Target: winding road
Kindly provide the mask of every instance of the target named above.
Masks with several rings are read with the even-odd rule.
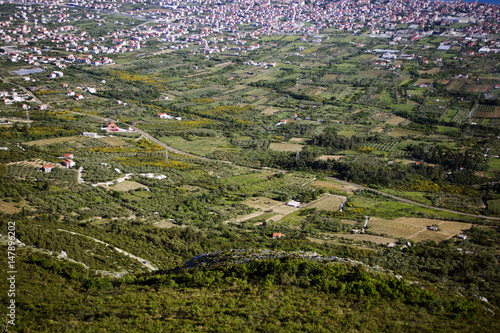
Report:
[[[478,215],[462,212],[456,211],[449,209],[432,206],[421,203],[407,199],[373,189],[368,187],[353,183],[341,180],[337,178],[331,177],[326,177],[327,179],[346,185],[358,188],[359,189],[368,190],[381,195],[403,202],[419,206],[436,210],[443,211],[466,216],[495,220],[500,220],[500,217],[495,217],[483,215]]]
[[[473,217],[500,221],[500,217],[495,217],[483,215],[478,215],[456,211],[449,209],[428,205],[390,194],[361,185],[349,182],[333,177],[326,177],[327,179],[346,185],[358,188],[359,189],[368,190],[373,192],[393,199],[399,201],[419,206],[436,210],[448,212],[460,215]],[[145,137],[170,151],[183,155],[211,162],[232,163],[228,161],[213,160],[200,156],[184,152],[169,146],[163,143],[147,133],[133,126],[127,125],[127,126],[136,131]],[[108,118],[71,111],[70,112],[81,115],[97,118],[102,120],[118,122],[119,121]]]

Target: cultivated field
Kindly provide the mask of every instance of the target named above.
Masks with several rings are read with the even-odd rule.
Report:
[[[270,143],[269,149],[277,151],[289,152],[298,150],[300,151],[302,150],[304,146],[299,145],[290,143]]]
[[[113,186],[111,188],[116,191],[126,191],[133,190],[141,188],[146,188],[148,187],[144,185],[134,181],[130,181],[126,180]]]
[[[392,220],[387,220],[375,217],[371,217],[368,225],[370,231],[381,234],[384,233],[392,237],[399,238],[401,237],[411,239],[415,241],[421,241],[427,239],[431,239],[437,241],[441,241],[455,236],[468,229],[472,226],[470,223],[452,222],[432,219],[416,218],[407,218],[403,217]],[[427,227],[434,224],[439,225],[439,231],[433,231],[427,230]]]
[[[409,136],[407,135],[416,136],[422,136],[422,133],[416,131],[399,128],[396,128],[387,135],[394,137]]]
[[[282,111],[276,108],[270,107],[267,108],[262,111],[263,114],[267,114],[270,115],[276,112]]]
[[[253,197],[241,202],[241,203],[246,205],[252,208],[263,210],[266,210],[277,205],[282,204],[282,202],[270,199],[266,197]]]
[[[155,222],[153,225],[159,228],[171,228],[175,226],[176,225],[169,221],[162,221],[158,222]]]
[[[127,146],[130,144],[125,143],[125,141],[118,137],[101,137],[103,138],[99,138],[99,140],[113,147],[123,146]]]
[[[24,143],[24,145],[31,146],[43,146],[58,143],[74,142],[81,141],[90,140],[90,138],[86,137],[74,136],[70,136],[72,137],[63,137],[57,138],[47,139],[32,141]]]
[[[327,189],[335,189],[352,195],[353,191],[357,190],[357,188],[352,186],[344,185],[337,183],[330,182],[324,181],[316,181],[311,184],[315,187],[319,187]]]
[[[379,244],[383,244],[396,243],[397,239],[379,236],[370,235],[366,234],[353,234],[333,233],[328,233],[328,235],[333,236],[345,238],[354,240],[355,241],[368,241],[373,242]]]
[[[393,125],[398,125],[405,121],[406,121],[406,119],[402,117],[397,116],[392,118],[386,121],[386,124]]]
[[[39,159],[35,159],[31,161],[21,161],[8,163],[7,165],[18,165],[30,167],[40,168],[44,167],[42,166],[48,164],[52,164],[56,167],[58,167],[62,168],[63,166],[59,163],[49,162]]]
[[[2,213],[11,214],[19,213],[21,210],[21,208],[16,207],[14,203],[10,202],[6,202],[1,199],[0,200],[0,210]]]
[[[320,156],[316,159],[326,161],[330,159],[332,160],[339,161],[345,156],[343,155],[324,155]]]
[[[307,208],[315,208],[319,210],[333,211],[337,211],[340,209],[340,205],[346,200],[346,197],[329,194],[326,195],[316,200],[307,206]]]

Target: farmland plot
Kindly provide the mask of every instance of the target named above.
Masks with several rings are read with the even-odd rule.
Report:
[[[341,205],[346,199],[346,197],[328,194],[308,205],[307,204],[307,208],[315,208],[319,210],[333,211],[337,211],[339,210]]]
[[[370,231],[378,233],[384,233],[393,237],[397,238],[401,237],[411,239],[415,241],[421,241],[427,239],[431,239],[437,241],[441,241],[453,237],[470,228],[473,224],[458,222],[451,222],[433,219],[417,218],[399,218],[392,220],[388,220],[372,217],[369,223]],[[426,228],[434,224],[438,224],[440,231],[431,231]]]

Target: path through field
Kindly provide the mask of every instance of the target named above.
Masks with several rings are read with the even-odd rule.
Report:
[[[460,215],[468,216],[487,219],[496,220],[500,221],[500,217],[494,217],[482,215],[478,215],[456,211],[444,208],[436,207],[424,204],[400,197],[382,192],[377,190],[373,189],[357,184],[341,180],[336,178],[330,177],[325,177],[336,182],[346,185],[355,187],[361,189],[372,191],[381,195],[387,196],[399,201],[420,206],[437,210],[444,211]],[[233,163],[228,161],[217,161],[213,160],[203,157],[184,152],[169,146],[156,139],[147,133],[133,126],[128,126],[130,127],[150,140],[169,150],[174,152],[180,154],[204,160],[208,161],[228,163]],[[101,119],[108,121],[117,121],[103,117],[102,117],[71,111],[73,113],[82,115],[89,116]]]
[[[127,256],[138,261],[145,267],[149,270],[152,271],[158,270],[157,268],[153,266],[144,259],[136,256],[116,247],[114,247],[114,248],[117,252],[122,253]],[[88,238],[93,240],[96,242],[103,244],[107,246],[111,245],[95,238],[78,233],[70,231],[63,229],[56,229],[59,231],[66,232],[71,234],[80,236]]]

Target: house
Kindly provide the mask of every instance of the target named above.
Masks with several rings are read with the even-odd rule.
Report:
[[[115,123],[111,122],[109,124],[108,122],[106,129],[109,131],[119,131],[119,129],[117,125]]]
[[[301,207],[300,206],[300,202],[292,200],[290,201],[285,205],[292,207],[297,208]]]
[[[80,100],[84,99],[84,96],[80,94],[78,94],[73,98],[76,100]]]
[[[439,228],[436,226],[428,226],[427,229],[433,231],[439,231]]]
[[[64,154],[63,157],[66,159],[73,159],[74,157],[74,155],[72,154],[66,153],[68,154]]]
[[[54,166],[53,164],[44,164],[42,167],[42,171],[46,172],[44,173],[49,173],[53,170]]]
[[[68,168],[72,168],[72,167],[76,166],[76,164],[73,160],[69,159],[67,159],[62,163],[64,167]]]
[[[284,237],[286,235],[279,233],[273,233],[272,236],[273,239],[278,238]]]
[[[462,234],[458,234],[460,235],[457,235],[457,238],[464,240],[468,239],[467,238],[467,235]]]
[[[163,119],[169,119],[174,118],[166,113],[159,113],[155,116],[162,118]]]

